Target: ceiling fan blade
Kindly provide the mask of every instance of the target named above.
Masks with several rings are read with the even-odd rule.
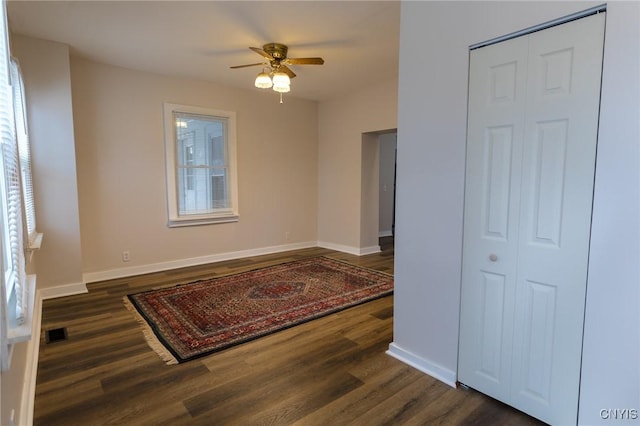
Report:
[[[288,58],[283,61],[287,64],[294,65],[305,65],[307,64],[320,65],[324,64],[324,60],[322,58],[318,57],[313,57],[309,58]]]
[[[250,47],[248,48],[255,52],[264,57],[270,61],[274,61],[274,57],[262,49],[254,47]]]
[[[266,63],[262,62],[260,63],[256,63],[243,65],[233,66],[229,67],[232,69],[235,69],[249,67],[261,65],[263,65]]]
[[[296,75],[292,70],[285,65],[280,65],[279,70],[285,73],[290,77],[288,78],[294,78]]]

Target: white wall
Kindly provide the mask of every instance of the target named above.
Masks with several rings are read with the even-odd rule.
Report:
[[[135,71],[72,57],[71,66],[78,177],[78,185],[84,273],[87,281],[211,261],[231,253],[251,254],[255,250],[294,248],[296,244],[314,244],[317,239],[317,103],[288,96],[281,105],[275,92],[256,89],[236,89],[205,82]],[[165,175],[163,102],[205,107],[236,112],[239,207],[239,222],[168,229]],[[130,262],[122,262],[122,251],[130,251]]]
[[[37,229],[44,234],[42,246],[35,256],[38,289],[82,284],[82,254],[78,202],[70,70],[68,46],[59,43],[19,36],[12,36],[12,53],[18,58],[24,75],[29,124],[30,139],[32,150],[33,179]]]
[[[397,129],[397,81],[393,79],[370,88],[341,98],[320,103],[318,117],[319,137],[318,190],[318,239],[322,245],[356,253],[361,249],[361,239],[362,167],[363,143],[370,139],[362,134]],[[374,232],[378,225],[377,218],[373,222]],[[371,146],[364,146],[365,150]]]
[[[391,235],[393,222],[395,170],[395,155],[397,142],[397,132],[385,134],[379,136],[380,162],[379,171],[379,223],[378,228],[380,236],[387,236]]]
[[[599,411],[603,409],[635,409],[640,417],[640,2],[616,2],[609,4],[607,15],[599,133],[587,296],[580,404],[580,420],[586,424],[640,424],[640,418],[631,421],[601,419]]]
[[[360,181],[361,185],[360,190],[360,201],[359,205],[360,217],[360,228],[359,232],[360,238],[357,254],[366,254],[378,252],[380,251],[378,231],[379,219],[379,193],[378,189],[379,185],[380,148],[379,137],[378,133],[363,133],[361,140],[361,147],[360,168],[361,174]]]
[[[0,393],[2,396],[0,408],[0,425],[9,425],[12,409],[16,420],[16,425],[20,425],[24,424],[21,411],[21,406],[23,403],[23,399],[28,398],[24,393],[28,386],[25,382],[26,374],[30,367],[25,364],[28,357],[28,342],[24,342],[14,345],[11,360],[11,368],[6,371],[2,371],[0,380],[1,388]]]
[[[394,340],[390,352],[452,385],[456,380],[459,314],[468,58],[469,45],[522,29],[597,5],[590,2],[402,2],[398,116],[398,152]],[[638,316],[639,248],[639,150],[638,28],[640,22],[637,2],[611,2],[608,7],[596,184],[586,313],[584,357],[580,406],[580,421],[585,424],[608,423],[598,415],[601,408],[640,408],[638,383],[640,323]]]

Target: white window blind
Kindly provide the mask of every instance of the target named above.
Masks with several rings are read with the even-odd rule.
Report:
[[[33,311],[35,300],[35,276],[27,276],[25,266],[25,243],[31,234],[35,238],[41,238],[35,231],[35,216],[33,208],[33,189],[31,178],[29,147],[24,91],[20,70],[17,63],[11,64],[8,37],[8,29],[6,17],[6,0],[0,0],[0,163],[2,170],[0,177],[0,224],[1,234],[0,243],[1,253],[2,302],[0,319],[2,323],[2,343],[1,348],[2,368],[8,368],[7,356],[13,343],[30,339],[32,333]],[[25,205],[30,207],[31,211],[25,210]],[[30,226],[24,226],[28,221]]]
[[[31,167],[31,159],[27,120],[24,83],[18,62],[12,58],[10,67],[15,119],[15,126],[18,148],[19,160],[22,182],[22,192],[24,204],[24,216],[29,246],[33,245],[37,237],[36,228],[35,208]]]
[[[3,200],[3,228],[4,274],[7,299],[15,299],[14,305],[9,307],[7,314],[10,322],[15,321],[17,325],[24,324],[27,313],[27,308],[24,302],[26,298],[26,289],[24,285],[26,278],[24,263],[22,213],[22,201],[21,178],[18,149],[16,139],[13,99],[10,77],[10,67],[6,21],[6,16],[2,17],[3,24],[2,39],[0,43],[0,140],[2,147],[3,181],[2,190]],[[3,3],[3,15],[6,7]]]

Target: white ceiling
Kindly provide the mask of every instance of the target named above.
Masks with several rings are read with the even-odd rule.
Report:
[[[262,58],[247,47],[260,47],[267,42],[279,42],[289,46],[289,57],[324,57],[325,65],[289,66],[298,75],[292,82],[290,96],[316,100],[327,100],[381,81],[397,78],[400,2],[396,1],[110,1],[49,1],[9,0],[8,7],[9,26],[14,33],[69,44],[72,54],[105,63],[133,69],[205,80],[231,86],[256,90],[252,84],[261,67],[230,70],[229,66],[261,62]]]

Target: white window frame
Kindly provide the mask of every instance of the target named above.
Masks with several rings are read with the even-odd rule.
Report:
[[[232,111],[227,111],[194,106],[182,105],[170,103],[164,103],[164,123],[165,145],[166,180],[168,215],[168,227],[175,227],[234,222],[239,221],[237,179],[236,123],[236,113]],[[229,182],[228,195],[229,207],[224,209],[218,209],[214,212],[205,214],[194,214],[180,215],[178,207],[178,189],[176,124],[174,117],[174,113],[192,114],[211,117],[217,119],[222,119],[226,121],[226,134],[225,140],[229,172],[228,176]]]

